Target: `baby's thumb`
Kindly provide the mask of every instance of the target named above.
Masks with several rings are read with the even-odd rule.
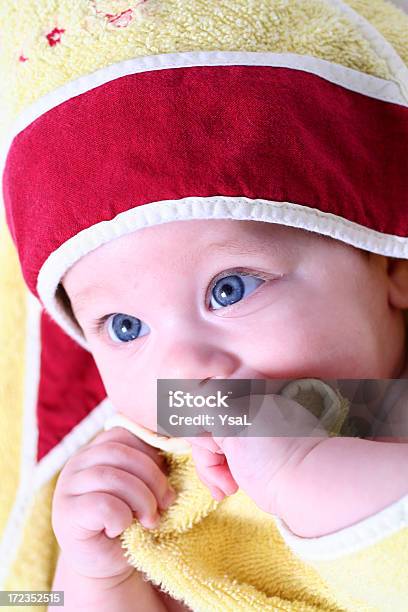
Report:
[[[194,461],[197,473],[201,481],[211,489],[211,485],[217,487],[226,495],[230,495],[236,492],[239,487],[233,477],[229,468],[227,460],[224,454],[219,452],[212,452],[199,446],[192,446],[192,457]]]

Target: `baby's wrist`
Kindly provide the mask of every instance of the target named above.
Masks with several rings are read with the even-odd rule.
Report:
[[[311,436],[295,449],[284,467],[273,480],[273,487],[269,504],[270,512],[285,521],[292,511],[294,504],[302,504],[300,497],[300,493],[303,487],[299,487],[300,480],[305,478],[303,467],[303,462],[306,456],[323,443],[329,440],[327,432],[319,428],[315,430],[315,436]]]
[[[92,575],[88,568],[84,569],[79,566],[71,564],[65,557],[63,553],[61,553],[58,563],[63,567],[65,572],[69,573],[82,584],[91,586],[97,584],[99,589],[107,590],[115,587],[124,581],[135,572],[135,568],[129,564],[124,570],[116,574],[104,576]]]
[[[146,610],[164,611],[166,609],[152,585],[144,579],[143,575],[131,566],[124,571],[114,576],[100,577],[94,577],[82,574],[80,570],[73,568],[61,554],[57,566],[52,589],[64,591],[64,609],[68,612],[110,612],[115,609],[124,612],[134,612],[136,600],[141,609]],[[48,610],[55,610],[51,605]]]

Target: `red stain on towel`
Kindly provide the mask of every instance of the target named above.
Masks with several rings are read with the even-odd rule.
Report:
[[[61,42],[61,34],[65,32],[65,30],[63,29],[54,28],[51,32],[46,35],[46,37],[48,40],[50,46],[54,46]]]
[[[108,14],[104,15],[108,18],[108,22],[116,27],[127,27],[133,18],[133,11],[130,7],[129,9],[119,14],[114,15]]]
[[[137,7],[146,3],[148,0],[139,0],[139,2],[134,3],[125,10],[120,12],[112,13],[106,13],[107,7],[107,2],[101,3],[105,10],[100,10],[99,6],[102,5],[96,0],[91,0],[91,3],[96,15],[100,15],[107,19],[108,23],[115,27],[120,28],[125,28],[133,21]],[[113,8],[113,1],[112,3],[112,10]]]

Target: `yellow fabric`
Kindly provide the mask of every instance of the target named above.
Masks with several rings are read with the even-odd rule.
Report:
[[[0,386],[0,473],[1,477],[0,494],[0,533],[3,533],[18,487],[20,471],[20,463],[23,410],[23,401],[25,336],[26,331],[25,327],[26,313],[25,302],[26,288],[23,281],[16,251],[3,218],[0,230]]]
[[[248,611],[283,610],[291,611],[334,610],[373,611],[364,602],[346,595],[339,597],[329,590],[316,571],[292,554],[278,533],[272,516],[264,512],[241,490],[220,502],[216,502],[198,479],[190,454],[182,457],[164,453],[169,463],[169,481],[179,494],[178,498],[163,516],[161,524],[156,530],[146,530],[136,520],[121,536],[126,555],[131,564],[175,598],[182,600],[195,611],[234,612],[238,610]]]
[[[365,18],[384,36],[387,41],[391,43],[405,63],[408,64],[407,24],[407,18],[406,14],[395,10],[395,6],[390,2],[378,2],[370,0],[347,0],[347,4]]]
[[[361,600],[376,610],[392,612],[405,612],[408,608],[408,583],[407,579],[408,557],[408,527],[406,526],[394,534],[385,538],[376,544],[350,555],[330,561],[309,562],[327,582],[337,594],[346,595],[358,592]]]
[[[179,457],[164,452],[169,464],[169,481],[179,494],[178,498],[163,516],[160,526],[155,530],[146,530],[136,520],[121,536],[126,555],[135,567],[172,596],[183,601],[197,612],[213,611],[218,612],[242,610],[346,610],[352,612],[405,612],[408,608],[408,586],[406,576],[408,564],[408,527],[403,528],[373,545],[332,560],[305,563],[290,551],[276,530],[273,517],[260,510],[242,490],[217,503],[196,476],[193,463],[190,455]]]
[[[23,0],[0,3],[0,74],[4,87],[0,136],[19,113],[41,96],[74,79],[112,63],[143,55],[196,50],[233,50],[289,52],[311,55],[383,78],[399,81],[385,59],[379,55],[359,27],[350,21],[335,4],[320,0],[153,0],[138,5],[128,27],[121,27],[104,17],[103,12],[115,14],[136,3],[113,0]],[[293,554],[276,529],[273,518],[259,510],[242,491],[218,504],[197,479],[191,458],[167,456],[171,466],[170,481],[180,493],[177,502],[169,509],[159,531],[148,532],[135,522],[122,536],[130,561],[145,571],[157,583],[164,577],[170,593],[190,601],[195,610],[281,610],[306,611],[313,610],[370,612],[408,610],[408,603],[401,568],[406,567],[407,529],[403,530],[358,553],[334,561],[306,564]],[[4,535],[19,485],[23,456],[22,441],[27,329],[26,291],[10,236],[2,218],[0,233],[0,444],[0,531]],[[47,589],[51,587],[57,549],[50,522],[52,497],[56,474],[34,494],[29,505],[21,510],[13,550],[4,551],[0,563],[8,570],[3,588]],[[381,32],[408,63],[408,16],[384,0],[349,0],[348,5],[354,8]],[[50,46],[47,38],[54,28],[64,29],[60,42]],[[222,555],[217,554],[216,541],[222,541]],[[352,596],[358,591],[362,599]],[[241,553],[246,548],[248,559]]]
[[[5,124],[41,96],[74,79],[110,64],[138,56],[199,50],[258,51],[290,52],[311,55],[383,78],[391,78],[391,73],[386,61],[378,55],[360,31],[336,8],[324,0],[149,0],[145,3],[90,0],[20,0],[20,2],[0,2],[0,23],[2,43],[2,52],[0,56],[0,73],[7,86],[3,94],[4,104],[8,112],[4,117]],[[406,38],[408,17],[400,10],[383,0],[354,0],[349,6],[354,6],[393,43],[404,59],[408,61]],[[124,5],[136,6],[133,19],[127,27],[117,27],[103,15],[121,13]],[[61,33],[61,42],[51,46],[46,36],[56,27],[66,32]],[[28,60],[24,62],[18,61],[21,55]]]

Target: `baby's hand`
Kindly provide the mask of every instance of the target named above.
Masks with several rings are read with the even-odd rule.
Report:
[[[287,480],[293,481],[296,467],[313,447],[328,438],[328,434],[313,414],[295,401],[280,395],[267,395],[257,415],[257,431],[263,430],[268,437],[245,437],[241,436],[225,437],[212,436],[187,438],[192,444],[192,455],[199,478],[210,490],[217,501],[237,491],[238,487],[245,491],[263,511],[277,515],[284,520],[285,509],[279,505],[279,494]]]
[[[160,518],[157,511],[168,507],[175,497],[165,498],[170,489],[165,474],[165,459],[158,451],[123,428],[115,427],[99,434],[91,442],[70,458],[59,475],[54,494],[52,508],[52,527],[65,558],[78,573],[87,577],[100,578],[115,576],[124,572],[129,566],[118,536],[132,523],[135,514],[145,527],[156,527]]]

